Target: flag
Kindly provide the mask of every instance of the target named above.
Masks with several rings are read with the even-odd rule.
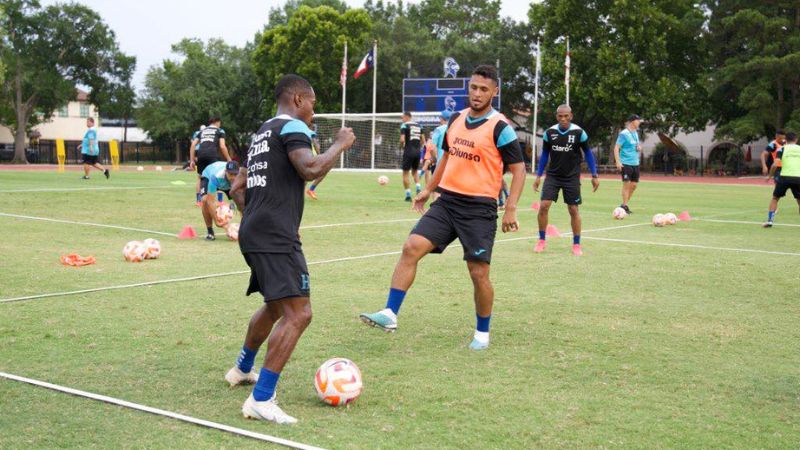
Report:
[[[365,56],[354,74],[353,78],[356,79],[365,73],[374,66],[374,57],[373,50],[370,50]]]
[[[569,84],[570,75],[571,57],[571,53],[568,45],[565,58],[565,84]]]
[[[746,153],[744,159],[747,162],[751,162],[752,160],[752,146],[748,146],[747,152]]]
[[[340,80],[340,84],[341,86],[345,86],[347,79],[347,58],[346,43],[345,45],[345,50],[341,69]]]

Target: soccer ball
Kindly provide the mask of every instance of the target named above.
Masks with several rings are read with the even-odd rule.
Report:
[[[624,208],[618,207],[614,209],[612,214],[613,218],[618,220],[622,220],[627,217],[627,212],[623,209]]]
[[[241,226],[237,223],[232,223],[227,226],[226,230],[226,234],[230,239],[234,241],[238,241],[239,233],[239,226]]]
[[[147,246],[143,243],[139,241],[129,241],[123,249],[123,255],[126,261],[131,262],[140,262],[144,260],[147,252]]]
[[[147,248],[146,249],[145,259],[155,259],[159,257],[161,252],[161,246],[159,241],[155,239],[149,238],[143,241],[143,245]]]
[[[353,362],[348,359],[342,358],[333,358],[322,364],[315,374],[314,385],[319,398],[325,403],[334,406],[341,406],[346,405],[354,401],[360,396],[363,386],[361,373],[359,369]]]
[[[228,204],[220,204],[216,209],[216,221],[219,227],[224,227],[233,219],[234,215],[234,211],[230,208]]]
[[[657,214],[653,216],[653,225],[657,227],[662,227],[667,224],[666,217],[662,214]]]
[[[388,184],[389,180],[390,179],[386,176],[379,176],[377,181],[379,185],[384,185]]]
[[[162,166],[155,166],[155,171],[161,171],[163,170]]]
[[[142,166],[138,166],[136,170],[139,171],[144,171],[144,167]]]
[[[673,213],[666,213],[665,216],[668,225],[674,225],[676,224],[678,220],[677,216]]]

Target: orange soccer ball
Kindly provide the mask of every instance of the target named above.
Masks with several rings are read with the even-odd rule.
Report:
[[[358,367],[351,360],[344,358],[333,358],[323,363],[317,371],[315,376],[314,383],[316,391],[320,399],[325,403],[332,406],[341,406],[346,405],[354,401],[360,396],[363,386],[361,373]]]
[[[161,252],[161,246],[159,241],[155,239],[150,238],[143,240],[143,244],[146,248],[146,252],[145,257],[147,259],[155,259],[159,257]]]
[[[147,246],[143,243],[139,241],[129,241],[123,249],[123,255],[126,261],[131,262],[140,262],[144,260],[146,256],[147,252]]]
[[[234,212],[229,205],[225,204],[220,204],[216,209],[216,221],[218,226],[225,227],[232,220],[234,216]]]
[[[226,230],[226,234],[228,238],[234,241],[238,241],[239,235],[239,228],[240,224],[236,223],[231,223],[227,226]]]

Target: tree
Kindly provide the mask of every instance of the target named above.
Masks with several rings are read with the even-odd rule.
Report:
[[[628,114],[637,113],[646,119],[646,128],[656,131],[698,130],[705,127],[709,117],[704,100],[708,97],[701,79],[707,60],[703,39],[704,12],[690,0],[589,0],[546,0],[531,7],[529,18],[536,37],[541,37],[544,54],[543,65],[540,123],[553,123],[556,107],[565,100],[564,74],[565,34],[570,36],[572,69],[571,86],[571,105],[575,113],[575,121],[586,129],[594,142],[603,142],[614,137]]]
[[[258,85],[251,58],[253,49],[251,45],[241,48],[230,46],[219,40],[211,40],[206,44],[201,41],[185,39],[172,47],[173,52],[181,56],[181,62],[165,60],[160,67],[153,67],[146,76],[144,93],[136,116],[140,126],[157,142],[164,143],[187,142],[192,133],[212,116],[219,115],[222,119],[228,142],[236,153],[241,154],[242,149],[248,142],[248,136],[257,129],[266,112],[263,92]]]
[[[727,137],[739,142],[746,142],[764,136],[772,136],[777,129],[785,127],[796,129],[800,126],[800,53],[800,3],[788,0],[765,2],[755,2],[736,0],[718,0],[705,2],[710,14],[707,37],[710,44],[713,63],[708,74],[714,122],[718,125],[716,132],[718,137]]]
[[[317,99],[317,110],[322,111],[335,111],[341,109],[339,78],[342,62],[344,43],[347,42],[354,61],[361,49],[366,49],[372,29],[372,24],[366,12],[361,9],[349,9],[343,13],[328,6],[311,7],[302,5],[291,14],[286,24],[268,28],[258,37],[254,55],[255,69],[264,92],[271,97],[276,83],[284,74],[295,73],[308,79],[315,88]],[[274,111],[274,105],[270,104],[270,108]]]
[[[127,135],[128,121],[132,117],[134,106],[136,99],[136,94],[132,84],[132,79],[136,65],[136,61],[135,57],[121,55],[117,60],[116,66],[111,68],[109,72],[109,76],[102,85],[97,90],[95,96],[95,100],[98,104],[103,105],[103,113],[105,117],[119,118],[123,119],[124,132],[123,137],[123,142],[127,142]]]
[[[118,62],[124,57],[118,49],[113,32],[108,28],[97,13],[86,7],[75,3],[54,5],[42,8],[37,0],[7,0],[3,2],[6,15],[0,16],[0,29],[5,30],[0,47],[0,59],[6,67],[7,73],[0,90],[0,122],[9,125],[15,135],[15,148],[14,163],[26,163],[25,150],[26,132],[34,125],[49,118],[55,110],[74,98],[77,84],[91,88],[90,101],[99,107],[103,107],[101,92],[113,78]]]

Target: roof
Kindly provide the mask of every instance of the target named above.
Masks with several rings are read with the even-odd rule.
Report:
[[[76,89],[76,100],[80,102],[88,102],[89,100],[89,93],[80,89]]]

